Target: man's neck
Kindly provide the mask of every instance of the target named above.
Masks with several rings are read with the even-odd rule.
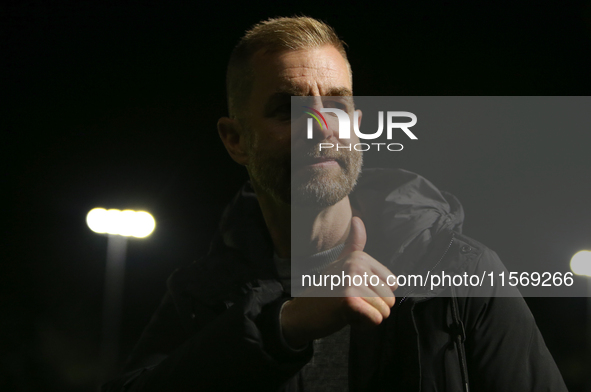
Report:
[[[294,207],[277,201],[267,195],[258,193],[257,195],[265,221],[273,242],[277,255],[282,258],[299,257],[307,256],[330,249],[344,242],[348,235],[352,216],[352,211],[349,198],[346,197],[334,205],[318,210]]]

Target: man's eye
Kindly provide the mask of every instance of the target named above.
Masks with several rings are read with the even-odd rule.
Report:
[[[275,111],[277,112],[275,113],[282,113],[280,114],[286,113],[290,113],[291,109],[291,104],[282,104],[277,107]]]
[[[277,119],[283,120],[290,119],[291,117],[291,104],[287,103],[289,104],[283,104],[276,107],[273,113],[274,117],[279,118]]]

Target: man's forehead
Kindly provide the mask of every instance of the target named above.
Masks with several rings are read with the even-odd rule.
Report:
[[[319,48],[314,48],[276,52],[270,52],[259,51],[253,56],[252,63],[254,70],[255,82],[272,94],[277,93],[288,93],[296,96],[321,95],[352,95],[351,86],[351,77],[347,61],[342,56],[333,46],[324,46]]]

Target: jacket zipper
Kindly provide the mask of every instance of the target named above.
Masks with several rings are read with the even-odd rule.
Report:
[[[452,231],[452,236],[450,241],[446,249],[435,265],[428,271],[428,275],[440,264],[446,255],[454,241],[454,234]],[[411,290],[400,300],[399,306],[417,289],[415,288]]]

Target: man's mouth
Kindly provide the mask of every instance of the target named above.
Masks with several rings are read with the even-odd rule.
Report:
[[[312,167],[324,167],[337,166],[339,165],[338,161],[334,158],[322,157],[318,157],[314,158],[308,158],[294,162],[292,166],[295,168]]]
[[[336,159],[332,158],[314,158],[309,161],[308,165],[313,166],[321,166],[338,165],[338,163]]]

